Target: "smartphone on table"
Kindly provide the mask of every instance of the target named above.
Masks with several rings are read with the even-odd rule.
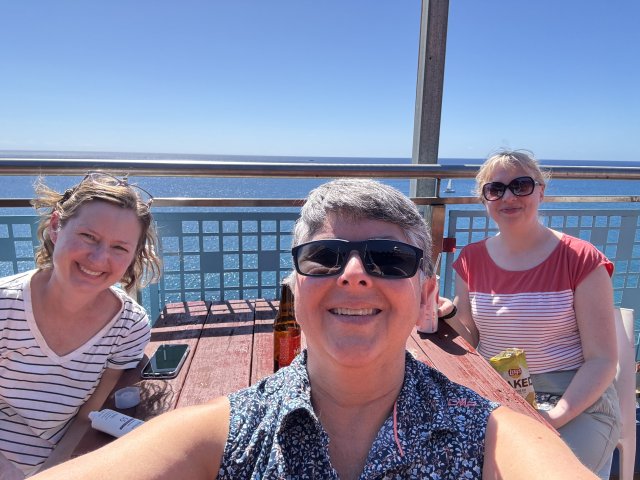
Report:
[[[177,376],[189,353],[189,345],[185,344],[161,344],[143,368],[141,373],[141,377],[147,379],[158,379],[173,378]]]

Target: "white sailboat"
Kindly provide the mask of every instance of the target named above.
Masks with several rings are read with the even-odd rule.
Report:
[[[455,189],[453,185],[452,179],[449,179],[445,189],[446,194],[447,193],[451,193],[455,192]]]

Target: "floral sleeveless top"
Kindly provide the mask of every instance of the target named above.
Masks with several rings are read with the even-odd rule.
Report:
[[[498,404],[485,399],[469,389],[449,381],[446,377],[417,360],[407,352],[404,383],[396,402],[395,435],[393,413],[386,419],[373,443],[360,479],[398,479],[417,478],[440,479],[480,479],[482,475],[485,433],[488,417]],[[306,351],[302,351],[290,366],[282,369],[253,386],[229,395],[231,408],[229,433],[217,479],[339,479],[330,461],[328,450],[329,439],[313,409],[309,380],[306,367]]]

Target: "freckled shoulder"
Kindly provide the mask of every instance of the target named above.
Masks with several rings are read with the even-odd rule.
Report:
[[[487,426],[485,448],[485,458],[482,478],[517,478],[523,480],[543,478],[548,480],[569,478],[576,479],[598,479],[593,473],[583,466],[556,432],[534,419],[505,407],[500,407],[492,412]]]

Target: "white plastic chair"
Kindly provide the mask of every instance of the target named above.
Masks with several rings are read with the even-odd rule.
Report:
[[[633,480],[634,476],[636,441],[636,376],[634,324],[634,309],[615,308],[616,332],[619,357],[617,373],[614,384],[619,398],[621,417],[621,435],[616,447],[619,453],[619,480]]]

